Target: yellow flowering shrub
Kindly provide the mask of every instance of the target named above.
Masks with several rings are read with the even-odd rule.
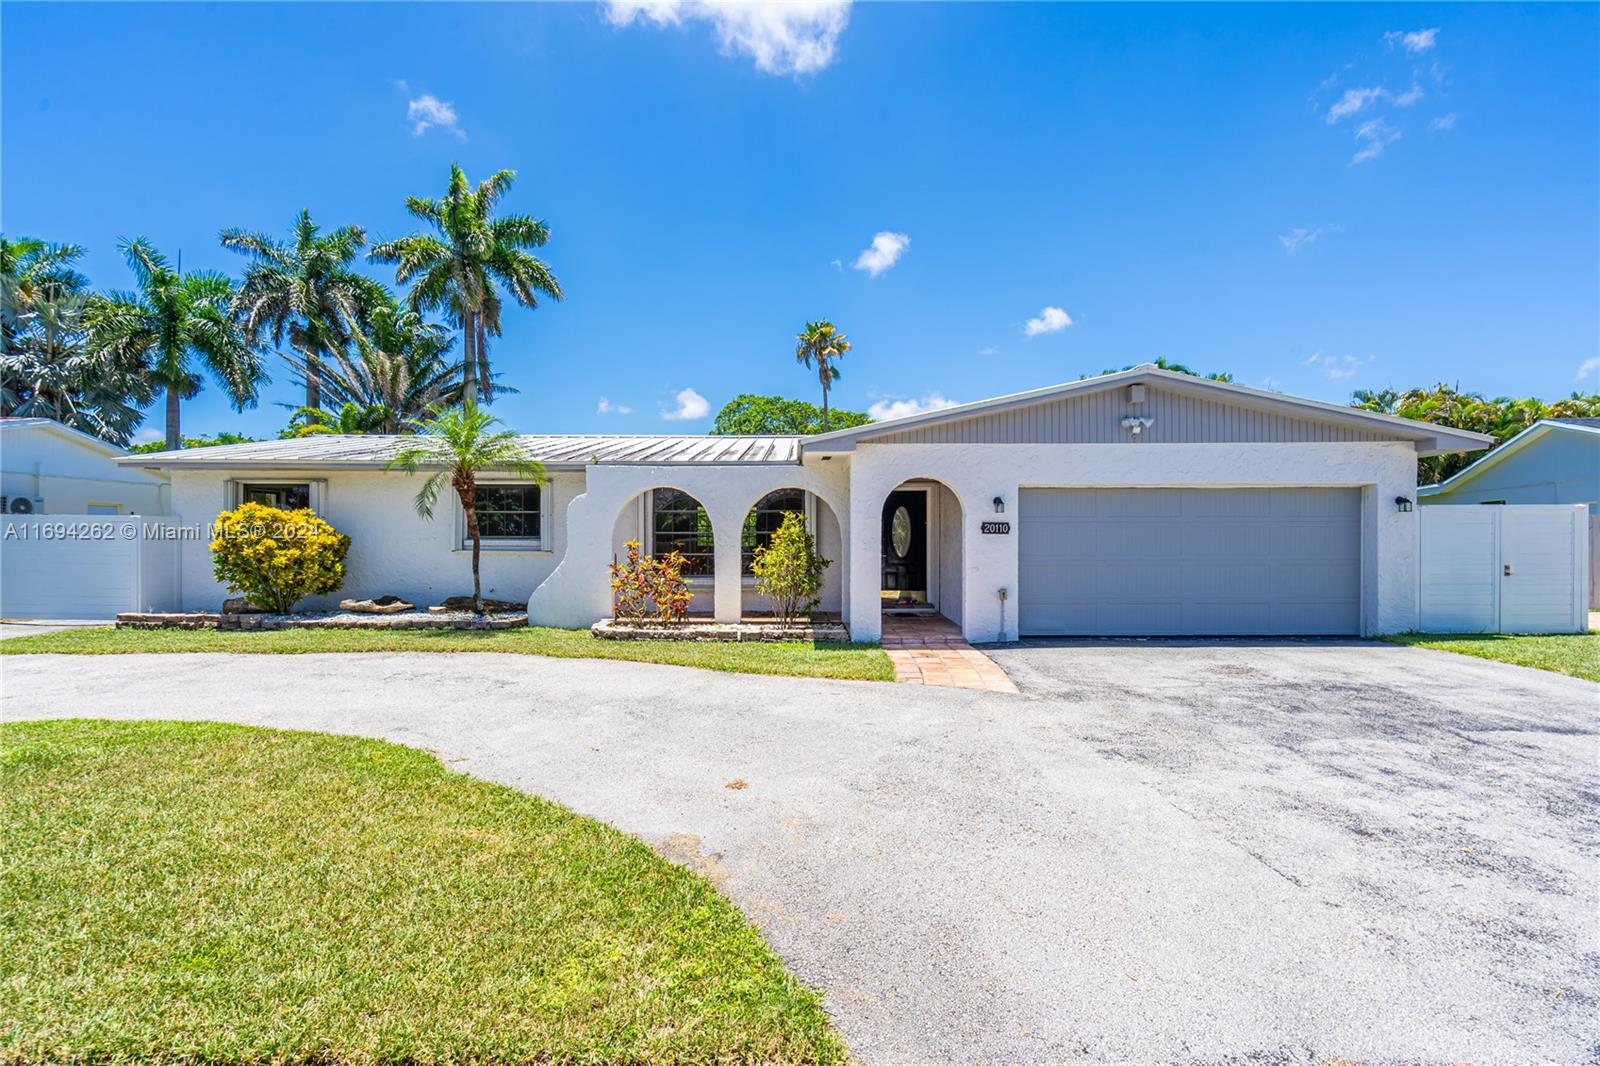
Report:
[[[217,517],[210,549],[213,553],[215,578],[226,583],[230,591],[244,595],[252,604],[267,611],[288,612],[305,596],[334,592],[341,586],[350,539],[308,509],[289,511],[254,503],[246,503]]]

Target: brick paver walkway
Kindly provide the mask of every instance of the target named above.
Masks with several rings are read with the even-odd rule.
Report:
[[[1014,693],[1019,691],[1007,674],[987,655],[971,647],[956,625],[942,616],[910,616],[886,615],[882,622],[882,645],[893,665],[897,682]]]

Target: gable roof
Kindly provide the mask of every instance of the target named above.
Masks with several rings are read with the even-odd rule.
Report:
[[[1420,454],[1475,450],[1491,445],[1493,437],[1482,434],[1194,376],[1145,365],[1127,370],[1052,386],[804,438],[801,449],[825,453],[852,450],[856,443],[879,439],[911,429],[950,423],[1126,385],[1159,383],[1165,388],[1227,402],[1231,405],[1376,432],[1388,439],[1412,441]]]
[[[520,439],[525,453],[552,469],[580,469],[595,462],[610,464],[644,464],[727,463],[792,464],[798,462],[798,436],[730,436],[522,435]],[[322,435],[135,455],[120,460],[120,465],[162,468],[383,468],[405,444],[417,441],[414,435]]]
[[[43,431],[75,443],[92,448],[107,456],[118,457],[128,454],[125,450],[100,438],[50,418],[40,417],[0,418],[0,432],[11,431]]]
[[[1473,480],[1506,459],[1551,433],[1572,433],[1600,438],[1600,419],[1546,419],[1541,420],[1489,452],[1470,465],[1443,481],[1432,485],[1418,487],[1417,496],[1431,496],[1452,491]]]

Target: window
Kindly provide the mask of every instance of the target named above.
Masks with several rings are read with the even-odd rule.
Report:
[[[543,539],[541,493],[538,483],[527,482],[508,484],[478,484],[476,506],[480,536],[487,542],[498,542],[501,547],[511,545],[541,548]],[[470,547],[470,539],[464,535],[463,547]]]
[[[120,515],[122,509],[120,504],[114,503],[91,503],[86,504],[86,513],[90,515]]]
[[[741,565],[743,574],[753,573],[754,551],[756,547],[768,547],[774,535],[781,525],[786,514],[793,512],[805,515],[805,493],[798,489],[781,489],[768,494],[758,501],[746,517],[742,530],[741,543]]]
[[[311,487],[309,483],[264,484],[256,483],[245,483],[240,486],[239,503],[256,503],[275,508],[286,510],[308,509],[312,507]]]
[[[683,569],[684,576],[711,576],[714,568],[714,548],[711,524],[704,508],[691,496],[676,489],[663,488],[652,491],[651,555],[661,556],[676,550],[686,559]]]

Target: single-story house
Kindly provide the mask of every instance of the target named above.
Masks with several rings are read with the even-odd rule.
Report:
[[[1586,504],[1591,514],[1600,514],[1600,417],[1541,420],[1446,480],[1418,489],[1418,502],[1426,504]]]
[[[0,497],[4,497],[3,513],[83,515],[163,515],[168,513],[168,478],[159,472],[116,464],[129,453],[113,444],[49,418],[0,418]]]
[[[1413,629],[1418,617],[1418,524],[1413,508],[1416,456],[1484,448],[1487,436],[1146,367],[810,437],[527,436],[524,447],[549,472],[546,485],[486,476],[482,490],[485,595],[527,602],[534,623],[579,628],[611,613],[607,565],[635,538],[652,553],[677,548],[688,556],[699,608],[724,621],[761,607],[748,578],[748,554],[789,510],[803,510],[830,565],[820,609],[841,614],[858,640],[878,639],[885,610],[934,611],[951,619],[973,640],[1008,640],[1020,635],[1367,634]],[[242,500],[311,507],[352,537],[345,594],[396,594],[421,603],[466,590],[470,577],[464,522],[453,499],[426,522],[412,508],[421,478],[384,470],[404,437],[324,436],[146,455],[123,460],[171,475],[173,510],[188,523],[203,523]],[[182,545],[181,588],[186,609],[214,609],[223,597],[203,538]]]

